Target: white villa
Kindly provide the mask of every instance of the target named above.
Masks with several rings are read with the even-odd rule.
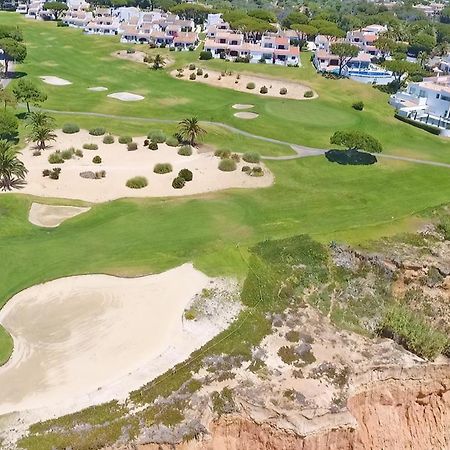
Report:
[[[422,82],[410,83],[406,91],[398,92],[390,97],[389,103],[396,108],[399,115],[410,119],[438,127],[443,130],[442,134],[450,136],[450,75],[425,78]]]
[[[370,55],[377,57],[381,56],[381,53],[374,43],[378,38],[380,34],[387,31],[387,27],[378,24],[374,24],[364,28],[347,32],[346,38],[346,42],[358,46],[361,51]]]

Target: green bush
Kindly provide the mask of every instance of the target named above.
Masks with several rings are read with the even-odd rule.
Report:
[[[255,152],[247,152],[243,154],[242,158],[245,162],[252,163],[259,163],[261,159],[259,153]]]
[[[159,163],[154,166],[153,172],[156,173],[160,174],[164,174],[172,172],[172,165],[169,163]]]
[[[98,145],[93,143],[85,143],[87,144],[83,144],[83,149],[90,150],[98,150]]]
[[[208,78],[209,77],[208,73],[205,73],[204,76],[204,78]]]
[[[98,155],[96,155],[92,160],[93,163],[96,164],[100,164],[102,161],[101,157]]]
[[[180,147],[177,153],[180,155],[185,156],[191,156],[192,154],[192,149],[190,145],[185,145],[181,147]]]
[[[130,179],[126,182],[126,186],[132,189],[140,189],[145,187],[149,184],[147,178],[141,176],[137,176]]]
[[[157,143],[152,141],[152,142],[149,143],[149,149],[155,151],[153,150],[158,150],[158,145]]]
[[[362,111],[364,108],[364,103],[361,101],[357,101],[352,104],[352,108],[358,111]]]
[[[105,134],[106,132],[105,128],[101,127],[96,127],[98,128],[93,128],[89,130],[89,134],[95,136],[101,136]]]
[[[264,173],[261,167],[257,166],[253,167],[250,173],[250,175],[255,177],[259,177],[264,175]]]
[[[181,177],[178,177],[174,178],[172,183],[172,187],[176,189],[180,189],[184,187],[185,183],[185,179]]]
[[[137,143],[133,142],[131,142],[127,144],[127,147],[128,151],[133,151],[137,150],[138,146],[137,147]]]
[[[286,95],[287,93],[287,88],[283,88],[285,87],[281,88],[279,92],[280,92],[281,95]]]
[[[221,171],[225,171],[227,172],[236,170],[237,166],[236,167],[236,162],[231,159],[222,159],[219,163],[218,167]]]
[[[249,82],[248,84],[247,82],[246,88],[250,90],[256,89],[255,88],[256,86],[254,82]]]
[[[60,153],[62,158],[65,160],[70,160],[73,156],[75,152],[76,151],[72,148],[66,150],[64,150]]]
[[[67,134],[72,134],[76,133],[80,131],[80,129],[78,125],[73,123],[66,123],[68,124],[64,124],[62,128],[62,131]]]
[[[212,59],[213,56],[211,52],[209,51],[201,51],[200,54],[199,59],[202,60],[208,60]]]
[[[241,158],[237,153],[233,153],[231,156],[231,159],[238,163],[240,162]]]
[[[147,136],[151,141],[158,143],[164,143],[166,140],[166,134],[161,130],[157,130],[159,129],[155,130],[150,130],[150,131]]]
[[[231,157],[231,151],[227,150],[216,150],[214,154],[216,157],[220,157],[222,159],[227,159]]]
[[[197,69],[196,68],[195,64],[191,63],[190,65],[189,63],[189,70],[193,71],[193,70]]]
[[[114,137],[111,135],[106,135],[105,137],[104,135],[103,142],[105,144],[113,144],[115,141]]]
[[[64,160],[60,152],[58,150],[57,152],[51,153],[48,157],[48,162],[51,164],[59,164],[64,163]]]
[[[118,142],[121,144],[127,144],[131,142],[132,142],[132,137],[128,136],[121,136],[118,138]]]
[[[242,168],[242,172],[249,173],[251,172],[251,167],[247,166],[243,166]]]
[[[406,117],[402,116],[397,113],[396,113],[394,117],[399,120],[403,122],[407,123],[423,130],[435,135],[439,135],[441,131],[438,127],[437,127],[413,120]]]
[[[183,169],[179,171],[178,177],[184,178],[183,179],[187,182],[192,181],[193,177],[193,173],[188,169]]]
[[[189,79],[192,80],[196,80],[196,76],[197,77],[195,73],[194,72],[190,74]]]
[[[196,74],[198,76],[202,76],[203,74],[203,69],[199,68],[198,67]]]
[[[51,171],[48,169],[44,169],[42,172],[42,176],[44,177],[48,177],[49,176]]]
[[[179,143],[178,139],[174,136],[169,136],[166,140],[166,144],[169,146],[173,147],[177,147],[179,144]]]
[[[313,91],[309,90],[305,92],[303,96],[305,97],[303,98],[312,98],[314,95]]]
[[[59,179],[60,171],[61,173],[61,168],[54,168],[49,174],[49,178],[54,180],[58,180]]]
[[[268,92],[268,88],[266,86],[262,86],[260,89],[260,93],[263,94],[267,94]]]
[[[82,158],[83,156],[83,151],[79,149],[76,149],[75,152],[74,152],[77,157]]]

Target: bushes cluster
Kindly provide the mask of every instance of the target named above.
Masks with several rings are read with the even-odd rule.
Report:
[[[118,142],[122,144],[127,144],[131,142],[132,142],[132,137],[128,136],[121,136],[118,138]]]
[[[260,93],[263,94],[267,94],[268,92],[268,88],[266,86],[262,86],[260,89]]]
[[[93,163],[96,164],[100,164],[102,161],[101,157],[98,155],[96,155],[92,160]]]
[[[95,136],[101,136],[105,134],[106,132],[105,128],[101,127],[96,127],[98,128],[93,128],[89,130],[89,134]]]
[[[57,151],[53,153],[51,153],[48,157],[48,162],[51,164],[59,164],[64,163],[64,160],[61,154],[61,152]]]
[[[190,145],[185,145],[181,147],[180,148],[177,153],[180,155],[185,156],[191,156],[192,154],[192,149]]]
[[[106,135],[105,137],[104,135],[103,142],[105,144],[113,144],[115,141],[114,137],[111,135]]]
[[[254,82],[249,82],[248,84],[247,82],[246,88],[250,90],[256,89],[255,88],[256,86]]]
[[[61,153],[61,157],[65,160],[70,160],[73,156],[75,152],[76,151],[72,148],[68,148],[70,149],[63,150]]]
[[[202,60],[209,60],[213,57],[211,52],[209,51],[201,51],[200,54],[199,59]]]
[[[178,176],[179,177],[183,178],[186,182],[192,181],[193,177],[193,173],[188,169],[183,169],[179,171]]]
[[[133,151],[137,150],[138,146],[137,147],[137,143],[133,142],[131,142],[127,144],[127,150],[129,151]]]
[[[256,166],[252,168],[250,173],[249,174],[250,176],[259,177],[264,175],[264,173],[261,167],[260,166]]]
[[[357,101],[352,104],[352,108],[358,111],[362,111],[364,108],[364,103],[361,101]]]
[[[180,189],[184,187],[185,183],[185,179],[179,176],[175,178],[174,178],[172,182],[172,187],[176,189]]]
[[[222,159],[227,159],[231,157],[231,151],[227,150],[216,150],[214,154],[216,157],[220,157]]]
[[[83,144],[83,149],[90,150],[98,150],[98,145],[93,143],[85,143],[87,144]]]
[[[140,189],[146,187],[148,184],[148,179],[142,176],[137,176],[130,179],[126,181],[126,186],[132,189]]]
[[[64,124],[62,128],[63,133],[68,134],[72,134],[76,133],[80,131],[80,129],[78,125],[73,123],[66,123],[68,124]]]
[[[222,159],[219,163],[218,168],[220,169],[219,170],[228,172],[236,170],[237,166],[235,161],[231,159]]]
[[[169,136],[166,140],[166,144],[169,146],[173,147],[177,147],[179,144],[179,143],[178,139],[174,136]]]
[[[160,174],[164,174],[172,172],[172,165],[169,163],[159,163],[154,166],[153,172],[156,173]]]
[[[252,163],[259,163],[261,158],[260,157],[259,153],[255,152],[247,152],[243,154],[242,158],[245,162]]]
[[[90,171],[88,171],[80,172],[80,177],[87,179],[98,179],[105,178],[106,176],[106,172],[105,170],[101,170],[96,172]]]
[[[314,95],[313,91],[309,90],[305,92],[303,96],[305,97],[303,98],[312,98]]]
[[[157,130],[150,130],[147,136],[151,141],[158,143],[164,143],[166,140],[166,134],[161,130]]]
[[[281,88],[279,92],[280,92],[280,95],[286,95],[287,93],[287,88],[283,87],[284,88]]]
[[[59,179],[60,174],[61,172],[61,168],[54,168],[50,170],[48,169],[44,169],[42,173],[43,177],[48,177],[55,180]]]

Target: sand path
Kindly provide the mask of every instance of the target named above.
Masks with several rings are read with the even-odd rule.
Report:
[[[57,205],[48,205],[37,203],[33,203],[30,209],[28,220],[33,224],[42,227],[53,228],[58,226],[64,221],[90,210],[90,207],[61,206]]]

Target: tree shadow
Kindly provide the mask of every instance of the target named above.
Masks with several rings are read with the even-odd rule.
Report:
[[[16,71],[12,72],[8,72],[8,79],[17,79],[22,78],[28,75],[27,74],[26,72],[19,71]]]
[[[325,155],[328,161],[337,163],[341,165],[371,165],[376,163],[377,159],[375,155],[369,153],[363,152],[356,150],[339,150],[333,149],[326,152]]]

